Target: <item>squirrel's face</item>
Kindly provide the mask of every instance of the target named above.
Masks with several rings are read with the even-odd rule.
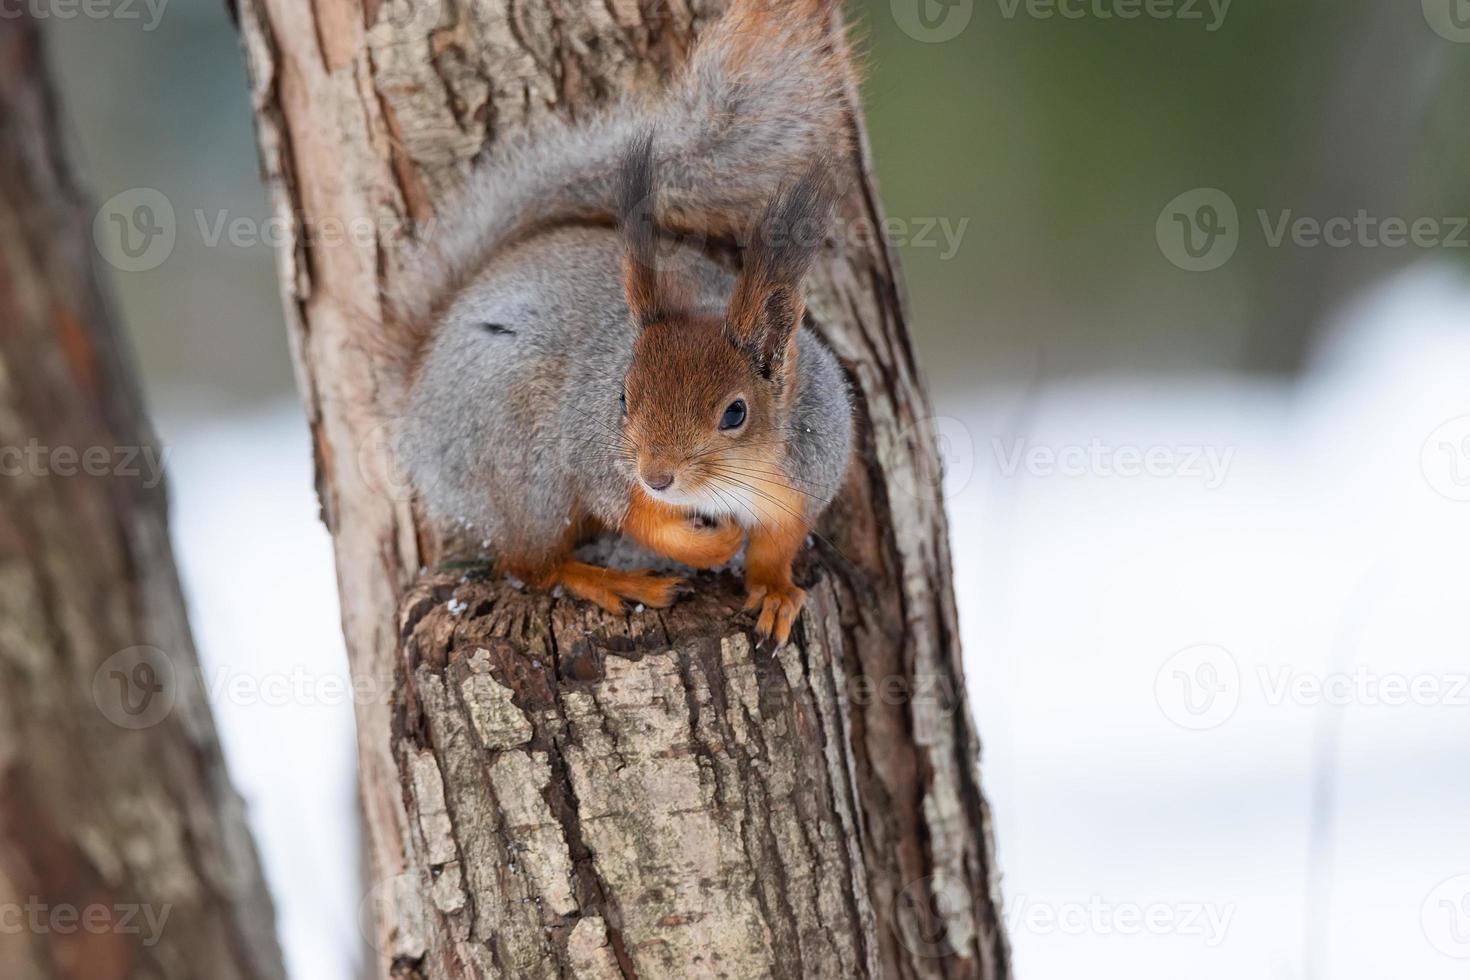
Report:
[[[806,308],[800,285],[822,241],[834,207],[826,169],[819,165],[771,200],[742,250],[740,271],[722,314],[700,313],[694,284],[659,270],[654,202],[652,133],[633,142],[620,172],[620,227],[624,238],[623,285],[631,319],[638,329],[631,365],[624,379],[622,455],[633,463],[642,489],[655,499],[710,515],[728,515],[743,523],[756,523],[773,507],[791,516],[791,507],[782,501],[794,492],[785,473],[798,332]]]
[[[645,327],[638,337],[623,389],[623,441],[643,490],[657,500],[707,513],[740,516],[741,502],[760,492],[762,481],[775,478],[784,449],[783,430],[790,370],[768,379],[755,372],[748,358],[729,339],[718,317],[682,316]]]

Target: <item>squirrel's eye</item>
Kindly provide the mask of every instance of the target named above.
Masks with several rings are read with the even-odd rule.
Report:
[[[625,416],[627,413],[627,408],[626,393],[620,393],[620,404],[622,412]]]
[[[732,430],[740,427],[746,421],[747,413],[747,407],[743,399],[737,399],[726,408],[721,418],[719,425],[720,430]]]

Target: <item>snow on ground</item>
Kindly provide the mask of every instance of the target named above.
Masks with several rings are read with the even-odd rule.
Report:
[[[1098,976],[1368,980],[1462,976],[1470,950],[1470,660],[1465,628],[1470,579],[1470,286],[1445,271],[1421,268],[1375,290],[1349,312],[1299,384],[1281,385],[1232,376],[1071,378],[938,396],[969,689],[984,743],[984,782],[992,800],[1018,975],[1028,980]],[[306,431],[292,404],[224,419],[164,406],[159,426],[170,448],[178,551],[226,749],[267,862],[293,977],[346,980],[359,947],[351,705],[338,686],[346,681],[329,542],[316,517]]]
[[[1379,291],[1348,314],[1301,384],[1282,388],[1230,378],[1109,378],[988,392],[982,402],[941,402],[974,438],[970,481],[948,487],[968,684],[980,725],[1019,976],[1423,978],[1462,976],[1470,949],[1470,878],[1435,891],[1446,879],[1470,873],[1470,688],[1465,627],[1470,569],[1470,289],[1447,274],[1421,269]],[[1072,459],[1087,448],[1083,466],[1049,467],[1046,448]],[[1156,930],[1134,925],[1132,908],[1154,913]],[[1125,447],[1155,463],[1136,476]]]

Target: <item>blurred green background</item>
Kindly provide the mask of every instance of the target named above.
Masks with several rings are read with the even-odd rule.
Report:
[[[1214,32],[1208,7],[1198,4],[1203,20],[1034,19],[994,1],[978,3],[969,26],[951,42],[914,43],[882,4],[864,12],[873,69],[865,96],[885,203],[893,214],[972,216],[962,253],[946,263],[934,250],[909,248],[904,255],[920,341],[938,385],[964,382],[941,366],[1041,357],[1048,373],[1115,368],[1296,370],[1311,334],[1350,284],[1418,258],[1413,249],[1270,249],[1254,214],[1354,215],[1360,207],[1380,216],[1460,215],[1470,209],[1470,137],[1464,124],[1470,104],[1470,51],[1431,32],[1417,2],[1286,0],[1233,3]],[[1155,219],[1173,197],[1195,187],[1219,187],[1233,198],[1242,216],[1241,244],[1234,258],[1217,272],[1188,273],[1163,260],[1154,235]]]
[[[1421,247],[1271,248],[1256,212],[1313,216],[1440,217],[1470,213],[1470,56],[1470,46],[1441,37],[1417,2],[1381,0],[1237,0],[1220,13],[1201,0],[1176,0],[1171,17],[1103,18],[1111,0],[1064,0],[1076,19],[1023,0],[896,0],[854,6],[852,20],[868,65],[865,93],[871,142],[887,211],[898,227],[917,233],[931,220],[963,232],[955,250],[935,228],[931,244],[900,242],[922,357],[938,390],[1036,369],[1050,375],[1115,368],[1294,371],[1323,317],[1364,281],[1424,256]],[[159,270],[114,278],[151,384],[204,388],[217,403],[277,396],[291,384],[268,246],[204,248],[194,211],[266,219],[241,60],[223,5],[212,0],[171,0],[151,32],[142,21],[55,21],[49,32],[82,173],[100,201],[131,186],[155,187],[173,200],[180,219],[179,247]],[[1168,262],[1155,239],[1155,222],[1168,201],[1197,186],[1223,189],[1240,209],[1240,248],[1218,271],[1189,273]],[[915,3],[923,3],[945,41],[916,40]],[[1470,248],[1435,248],[1463,264]]]

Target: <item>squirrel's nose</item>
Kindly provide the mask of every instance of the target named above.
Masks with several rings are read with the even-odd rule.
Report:
[[[642,472],[642,478],[649,488],[658,491],[666,490],[674,481],[674,475],[672,471],[664,470],[653,472]]]

